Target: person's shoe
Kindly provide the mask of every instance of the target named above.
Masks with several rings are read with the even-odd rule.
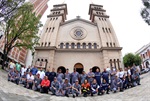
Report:
[[[93,93],[91,93],[91,96],[93,96]]]
[[[69,95],[67,94],[64,95],[67,97],[69,97]]]
[[[106,94],[109,94],[109,92],[106,92]]]
[[[52,94],[50,95],[54,95],[56,94]]]
[[[97,94],[100,95],[100,93]]]
[[[75,95],[73,95],[73,98],[75,98]]]
[[[138,85],[141,85],[139,82]]]
[[[85,97],[87,97],[87,94],[82,95]]]
[[[116,90],[113,92],[116,93]]]
[[[78,97],[78,94],[75,95]]]

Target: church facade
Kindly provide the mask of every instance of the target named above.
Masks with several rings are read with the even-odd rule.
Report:
[[[44,69],[50,68],[50,70],[54,67],[56,71],[61,68],[64,74],[66,68],[68,68],[71,73],[75,67],[80,74],[83,70],[87,72],[88,72],[90,68],[94,68],[93,69],[94,72],[96,68],[104,69],[103,68],[109,67],[113,67],[120,68],[122,65],[121,59],[122,53],[121,54],[122,47],[119,46],[119,43],[117,37],[109,19],[109,17],[106,13],[106,10],[104,10],[102,5],[90,4],[89,9],[90,20],[81,19],[79,15],[74,19],[66,21],[66,17],[68,13],[67,8],[67,4],[60,4],[52,6],[54,7],[51,9],[51,13],[47,16],[47,20],[44,26],[42,33],[42,35],[39,42],[41,44],[35,48],[34,62],[33,62],[36,66],[46,68]]]

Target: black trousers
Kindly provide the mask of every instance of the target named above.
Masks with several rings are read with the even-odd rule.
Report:
[[[41,93],[47,93],[48,94],[49,87],[43,86],[45,87],[41,87]]]

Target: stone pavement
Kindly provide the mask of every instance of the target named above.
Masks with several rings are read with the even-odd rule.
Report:
[[[80,97],[72,98],[72,96],[68,98],[66,97],[58,97],[46,94],[41,94],[37,92],[35,92],[31,90],[29,90],[19,85],[17,85],[7,81],[7,77],[6,72],[4,72],[0,71],[0,101],[150,101],[150,72],[141,76],[141,83],[142,85],[129,89],[128,89],[123,92],[112,93],[108,95],[98,96],[97,95],[93,97],[90,96],[86,98],[82,97]]]

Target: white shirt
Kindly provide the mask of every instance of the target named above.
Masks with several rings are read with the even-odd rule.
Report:
[[[13,62],[10,62],[10,68],[13,69],[14,69],[15,65]]]
[[[26,72],[27,68],[22,67],[21,70],[21,75],[24,75],[24,72]]]
[[[27,76],[27,80],[34,80],[34,76],[32,74],[31,77],[29,73]]]
[[[130,76],[131,74],[131,72],[129,68],[128,71],[127,71]]]
[[[120,71],[122,72],[119,72],[119,77],[122,78],[123,78],[124,74],[124,71]]]
[[[109,72],[110,72],[110,68],[106,68],[106,71]]]
[[[40,78],[43,79],[45,75],[45,72],[43,71],[38,71],[37,74],[40,74]]]
[[[125,78],[127,75],[127,71],[124,71]]]

